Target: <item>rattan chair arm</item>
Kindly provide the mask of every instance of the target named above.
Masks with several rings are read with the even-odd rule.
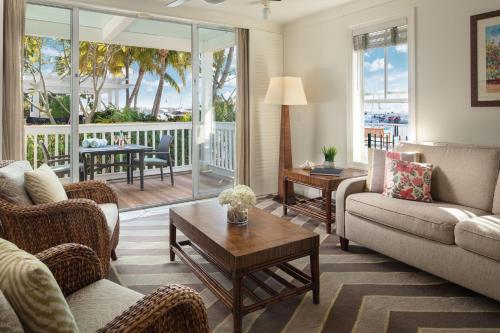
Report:
[[[56,246],[36,254],[36,257],[44,263],[51,271],[59,285],[64,295],[68,296],[76,291],[97,281],[104,278],[100,261],[94,251],[88,247],[80,244],[69,243]]]
[[[206,310],[203,302],[199,294],[190,288],[179,285],[169,285],[158,289],[153,293],[145,297],[97,332],[153,332],[157,333],[161,332],[176,333],[204,333],[209,332],[209,328]]]
[[[109,203],[115,203],[118,207],[118,200],[116,195],[112,188],[105,183],[101,181],[84,181],[86,182],[73,183],[64,185],[68,198],[73,199],[82,198],[89,199],[94,201],[98,204]]]
[[[88,246],[96,253],[101,262],[106,277],[109,270],[109,264],[111,251],[110,246],[110,234],[104,213],[93,200],[85,199],[72,199],[55,203],[27,206],[19,206],[0,199],[0,219],[5,239],[14,243],[19,247],[30,253],[35,254],[61,244],[70,243],[76,243]]]

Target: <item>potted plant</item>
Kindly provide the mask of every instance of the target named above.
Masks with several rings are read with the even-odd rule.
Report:
[[[327,147],[325,145],[322,149],[322,152],[324,156],[324,166],[327,167],[335,167],[335,158],[337,154],[337,149],[335,146],[331,146]]]

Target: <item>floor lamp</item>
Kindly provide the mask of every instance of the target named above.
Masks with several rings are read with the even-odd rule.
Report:
[[[291,136],[289,106],[302,105],[307,105],[307,100],[304,91],[302,81],[300,77],[273,77],[270,81],[265,100],[266,104],[282,105],[281,112],[280,143],[279,154],[279,161],[278,194],[276,199],[282,201],[285,197],[294,196],[293,186],[289,186],[286,195],[285,193],[283,179],[283,171],[293,167],[292,160]]]

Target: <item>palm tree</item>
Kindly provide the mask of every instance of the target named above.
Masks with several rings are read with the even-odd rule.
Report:
[[[157,73],[160,77],[158,86],[152,110],[152,114],[156,119],[159,114],[160,105],[164,87],[165,81],[180,94],[181,87],[178,82],[166,71],[169,65],[179,76],[182,82],[182,85],[185,85],[185,73],[191,64],[191,57],[190,53],[163,49],[159,49],[157,52],[156,59]]]
[[[212,96],[214,102],[217,97],[217,93],[223,88],[228,79],[230,73],[233,60],[234,56],[234,47],[230,47],[226,56],[226,50],[222,50],[214,53],[214,61],[213,65],[214,69],[213,81],[212,90]]]
[[[138,76],[133,89],[131,93],[128,97],[126,103],[128,108],[134,101],[134,108],[137,109],[137,100],[140,88],[144,77],[146,73],[155,71],[156,67],[154,59],[156,54],[157,50],[149,48],[134,47],[131,53],[131,61],[137,63],[139,67]]]

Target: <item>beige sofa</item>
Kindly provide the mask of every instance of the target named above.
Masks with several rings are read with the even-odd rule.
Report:
[[[344,181],[339,187],[336,195],[337,209],[337,234],[341,237],[341,247],[347,251],[349,240],[495,299],[500,301],[500,182],[499,178],[500,148],[488,148],[451,144],[441,144],[401,143],[395,149],[399,151],[422,153],[422,162],[434,164],[432,183],[433,203],[416,202],[389,198],[377,193],[368,193],[364,191],[366,178],[362,177]]]

